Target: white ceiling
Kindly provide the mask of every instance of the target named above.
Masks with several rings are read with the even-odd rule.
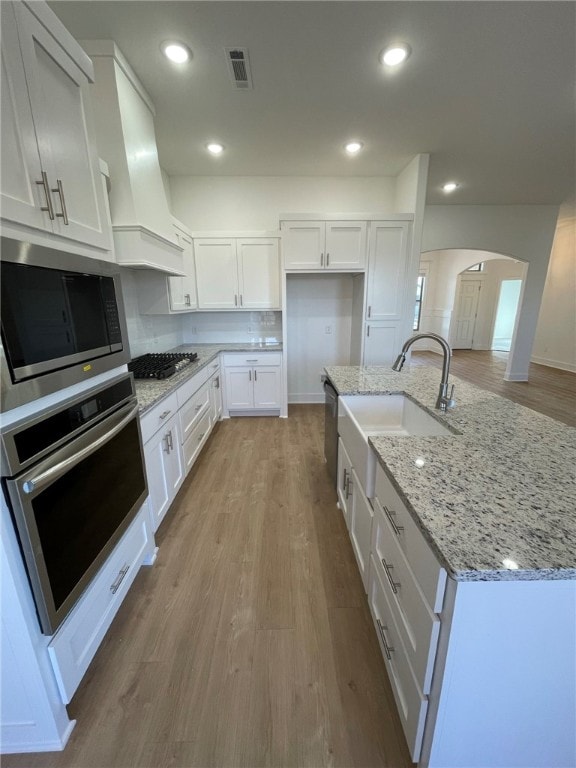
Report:
[[[271,2],[202,2],[155,0],[80,1],[58,0],[49,4],[77,39],[114,39],[146,87],[157,109],[156,128],[161,164],[170,175],[306,175],[367,176],[396,175],[416,153],[431,153],[428,203],[489,204],[557,204],[573,196],[575,180],[575,2],[361,2]],[[254,87],[250,92],[233,88],[225,61],[224,47],[243,46],[249,49]],[[377,55],[394,38],[408,42],[414,53],[402,68],[387,74],[379,64]],[[172,37],[186,42],[193,50],[193,61],[184,67],[171,64],[160,54],[159,43]],[[341,148],[350,137],[365,142],[363,153],[351,159]],[[203,146],[211,139],[224,143],[227,151],[219,159],[208,156]],[[449,197],[438,190],[442,182],[456,178],[462,187]]]

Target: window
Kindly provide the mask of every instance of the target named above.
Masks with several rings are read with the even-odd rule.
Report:
[[[422,305],[425,278],[423,275],[419,275],[417,280],[417,284],[415,306],[413,326],[413,330],[419,330],[420,324]]]
[[[478,272],[484,271],[484,264],[485,263],[481,262],[475,265],[474,265],[465,271]]]

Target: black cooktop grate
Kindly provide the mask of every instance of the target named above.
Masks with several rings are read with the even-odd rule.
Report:
[[[146,379],[150,378],[161,379],[165,379],[179,371],[197,359],[197,353],[157,353],[153,354],[146,354],[132,360],[128,365],[128,370],[132,372],[135,379]]]

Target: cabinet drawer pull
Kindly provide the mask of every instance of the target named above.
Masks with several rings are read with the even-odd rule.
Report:
[[[42,206],[39,210],[48,212],[49,217],[52,222],[55,218],[51,197],[51,195],[46,172],[41,170],[41,177],[42,177],[40,181],[36,180],[36,184],[43,187],[44,189],[46,200],[46,206]]]
[[[342,491],[346,491],[347,483],[347,475],[348,473],[346,468],[344,468],[343,478]]]
[[[329,266],[329,255],[330,257],[329,253],[326,253],[326,266]]]
[[[128,571],[131,565],[125,565],[119,572],[117,577],[110,587],[111,594],[116,594]]]
[[[388,660],[391,660],[391,654],[396,650],[391,646],[389,646],[386,640],[384,632],[387,628],[383,626],[383,625],[379,619],[377,619],[377,623],[380,635],[384,648],[385,653]]]
[[[173,437],[171,429],[168,434],[168,437],[170,450],[173,450]]]
[[[163,420],[164,419],[171,413],[171,410],[168,410],[159,415],[159,419]]]
[[[167,453],[168,455],[170,452],[170,444],[168,434],[166,434],[163,439],[164,445],[163,451]]]
[[[216,376],[214,380],[214,381],[213,385],[215,389],[219,389],[220,387],[220,376]]]
[[[348,475],[346,482],[346,499],[348,499],[352,492],[349,487],[354,484],[353,483],[350,475]]]
[[[367,317],[370,318],[371,318],[371,307],[369,304],[367,312]]]
[[[245,363],[257,363],[258,361],[257,357],[256,359],[246,359]]]
[[[199,436],[198,441],[201,442],[201,441],[204,437],[206,433],[206,432],[199,434]]]
[[[367,325],[367,334],[366,334],[368,338],[370,335],[370,327],[371,326]]]
[[[252,381],[251,369],[250,371],[249,369],[249,381]]]
[[[382,563],[392,590],[394,594],[398,594],[398,588],[402,585],[398,582],[394,582],[390,571],[393,570],[394,565],[387,564],[384,558],[382,558]]]
[[[191,306],[191,298],[190,294],[185,294],[184,296],[186,305],[189,306]]]
[[[257,372],[258,371],[254,370],[254,381],[257,381]]]
[[[237,306],[238,306],[238,297],[235,293],[234,298],[234,305]]]
[[[203,406],[203,404],[200,404],[195,406],[195,412],[197,413]]]
[[[321,253],[321,266],[325,265],[324,264],[324,255],[325,254]]]
[[[240,296],[240,305],[243,306],[243,297],[241,293]]]
[[[396,513],[394,511],[390,510],[383,504],[383,509],[390,524],[393,529],[395,534],[398,536],[404,531],[404,527],[397,525],[393,517]]]
[[[56,217],[62,217],[65,225],[69,225],[69,223],[65,201],[62,183],[60,179],[57,179],[57,187],[52,189],[52,192],[57,192],[59,196],[60,200],[61,208],[61,213],[56,213]]]

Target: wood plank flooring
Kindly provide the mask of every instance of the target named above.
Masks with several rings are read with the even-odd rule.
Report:
[[[462,350],[454,350],[451,365],[451,372],[460,377],[482,388],[493,392],[571,426],[576,426],[576,374],[558,369],[536,364],[530,364],[528,382],[508,382],[503,379],[509,354],[502,352]],[[411,365],[432,365],[442,368],[442,356],[434,353],[421,351],[412,353]],[[457,401],[457,390],[455,396]]]
[[[323,459],[323,406],[292,406],[288,418],[237,418],[219,424],[158,533],[159,555],[155,567],[142,569],[68,710],[78,723],[64,753],[3,756],[3,768],[193,768],[336,767],[349,768],[407,768],[411,764],[343,517],[336,504]]]

